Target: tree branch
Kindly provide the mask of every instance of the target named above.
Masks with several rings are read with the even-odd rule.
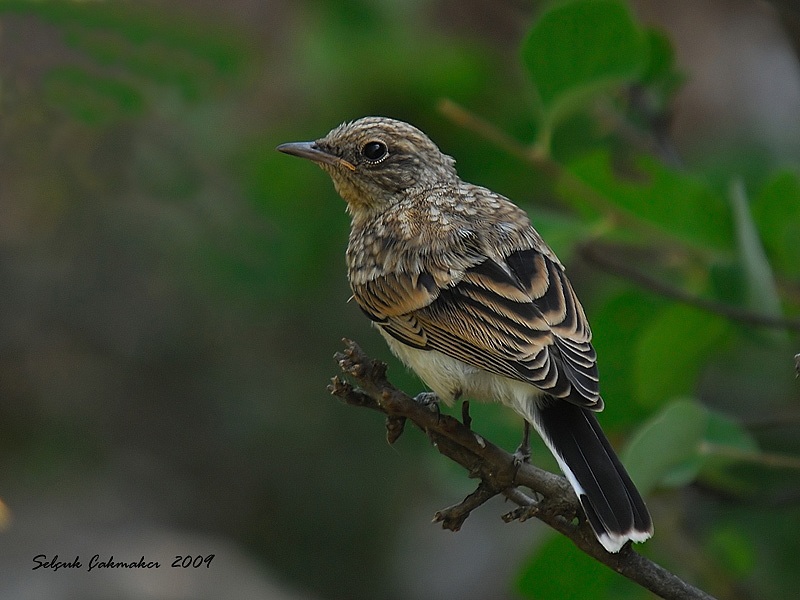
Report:
[[[585,243],[577,246],[580,256],[587,262],[621,278],[661,296],[692,306],[711,313],[723,316],[731,320],[756,326],[796,331],[800,331],[800,320],[769,315],[755,312],[739,307],[726,304],[697,296],[678,288],[672,286],[633,267],[629,263],[614,257],[611,253],[594,243]]]
[[[344,340],[345,350],[335,357],[344,373],[358,382],[359,389],[337,376],[332,379],[328,390],[348,404],[372,409],[384,413],[387,418],[387,439],[391,444],[399,437],[406,421],[411,421],[425,433],[439,452],[464,467],[470,476],[481,480],[476,490],[460,503],[436,513],[433,522],[441,522],[444,528],[457,531],[472,511],[497,494],[502,494],[520,507],[503,516],[504,521],[519,520],[535,517],[571,539],[580,550],[664,599],[685,600],[713,600],[712,596],[690,585],[660,566],[635,552],[628,543],[618,554],[610,554],[599,544],[585,519],[575,494],[565,479],[526,463],[517,464],[511,454],[493,444],[454,418],[415,400],[393,386],[386,378],[386,365],[365,355],[355,342]],[[519,488],[529,488],[540,498],[534,499]]]

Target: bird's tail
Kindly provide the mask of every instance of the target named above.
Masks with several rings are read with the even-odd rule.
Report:
[[[563,400],[555,400],[539,405],[534,411],[532,424],[547,444],[576,493],[599,542],[610,552],[618,552],[627,541],[641,542],[651,537],[653,530],[652,521],[644,501],[609,443],[592,411]]]

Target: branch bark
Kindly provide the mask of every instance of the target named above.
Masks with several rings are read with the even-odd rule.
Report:
[[[476,490],[460,503],[436,513],[433,520],[442,523],[443,528],[458,531],[472,511],[497,494],[502,494],[520,507],[502,516],[505,521],[535,517],[571,539],[580,550],[664,599],[671,600],[713,600],[712,596],[692,586],[657,564],[637,553],[629,544],[616,554],[608,553],[597,541],[581,510],[572,488],[564,478],[526,463],[518,464],[511,454],[493,444],[451,416],[439,412],[437,408],[417,401],[393,386],[386,377],[386,365],[365,355],[354,341],[344,340],[345,350],[335,356],[344,374],[356,381],[358,388],[336,375],[327,389],[348,404],[378,411],[386,416],[387,440],[392,444],[401,435],[406,422],[411,421],[425,433],[439,452],[464,467],[470,476],[480,480]],[[523,491],[523,487],[533,491],[535,498]]]

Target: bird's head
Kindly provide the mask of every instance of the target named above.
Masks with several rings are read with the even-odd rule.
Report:
[[[278,151],[309,159],[319,164],[331,177],[337,191],[348,204],[348,209],[356,219],[379,213],[415,190],[438,185],[457,179],[454,160],[441,152],[435,144],[420,130],[404,122],[382,117],[366,117],[337,127],[324,137],[312,142],[289,143],[278,146]]]

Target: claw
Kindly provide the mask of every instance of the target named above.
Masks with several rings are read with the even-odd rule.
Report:
[[[433,392],[421,392],[414,397],[413,400],[422,407],[428,408],[431,412],[435,412],[437,416],[437,423],[441,416],[441,412],[439,404],[440,401],[437,395]]]
[[[433,392],[421,392],[413,398],[415,402],[423,406],[429,407],[435,404],[438,408],[439,399],[437,395]]]

